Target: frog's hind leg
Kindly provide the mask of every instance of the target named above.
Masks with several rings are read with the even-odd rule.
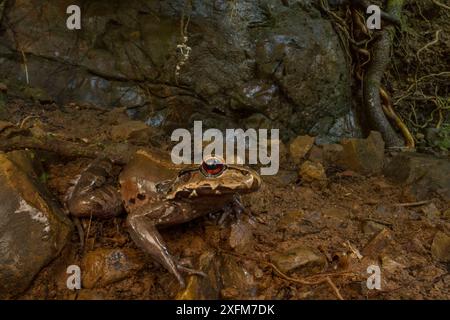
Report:
[[[176,277],[182,288],[185,288],[185,283],[184,279],[180,273],[180,271],[198,275],[205,276],[203,272],[191,269],[178,264],[170,254],[163,240],[154,223],[145,214],[133,213],[127,217],[127,223],[129,227],[129,231],[134,242],[172,273]]]

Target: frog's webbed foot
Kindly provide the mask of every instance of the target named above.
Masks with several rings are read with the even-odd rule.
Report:
[[[245,208],[241,202],[239,194],[235,194],[237,195],[234,195],[232,201],[228,206],[224,208],[223,212],[219,219],[217,223],[219,225],[223,225],[224,222],[231,213],[235,214],[238,219],[240,215],[245,209]]]

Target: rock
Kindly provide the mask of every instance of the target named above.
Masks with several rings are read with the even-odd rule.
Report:
[[[195,275],[188,276],[186,284],[186,288],[179,292],[176,297],[177,300],[214,300],[219,299],[222,286],[220,279],[219,259],[215,253],[208,251],[200,255],[197,269],[206,273],[207,277],[203,277]]]
[[[44,89],[35,87],[29,87],[27,86],[22,92],[25,98],[27,98],[33,100],[34,102],[38,102],[43,104],[48,103],[54,102],[54,101]]]
[[[340,158],[341,160],[342,154],[344,149],[342,145],[338,144],[325,144],[322,146],[323,152],[323,160],[325,165],[335,165],[339,164]]]
[[[0,296],[16,295],[25,290],[39,271],[56,257],[61,251],[70,237],[72,226],[70,221],[45,187],[38,179],[38,173],[34,172],[35,166],[31,152],[19,151],[9,154],[0,153],[0,283]]]
[[[339,164],[346,169],[350,169],[359,173],[367,175],[378,174],[382,171],[384,159],[384,147],[385,145],[381,135],[379,132],[372,131],[366,139],[358,139],[354,138],[348,139],[344,139],[341,143],[343,148],[341,156],[339,158]]]
[[[308,160],[302,164],[300,168],[299,175],[302,181],[308,183],[316,184],[322,186],[326,185],[327,178],[324,167],[321,163],[315,163]]]
[[[6,93],[8,90],[8,88],[6,84],[0,82],[0,93]]]
[[[177,46],[180,42],[178,24],[185,10],[178,0],[167,0],[162,3],[136,0],[131,3],[115,1],[110,5],[103,2],[88,2],[83,8],[83,31],[83,46],[79,45],[77,32],[67,33],[65,4],[40,0],[24,0],[9,4],[2,21],[9,21],[14,33],[4,32],[0,34],[2,57],[0,72],[10,82],[26,82],[22,61],[16,55],[17,43],[25,44],[28,72],[31,83],[44,89],[61,104],[69,102],[87,102],[110,107],[129,107],[137,118],[170,133],[176,128],[190,128],[194,118],[208,119],[208,126],[219,129],[247,127],[258,123],[275,128],[287,139],[316,130],[322,135],[338,140],[343,137],[339,130],[345,117],[351,110],[351,78],[348,72],[349,67],[338,37],[331,24],[309,0],[286,8],[280,1],[271,1],[267,4],[246,0],[241,3],[223,1],[201,2],[192,6],[190,22],[193,29],[187,44],[192,50],[178,77],[174,76],[175,67],[179,61]],[[46,10],[36,15],[36,7],[45,4]],[[234,19],[232,23],[224,23],[231,15]]]
[[[127,121],[112,127],[110,132],[111,138],[115,141],[125,141],[132,140],[147,141],[151,136],[151,130],[144,122],[138,121]]]
[[[430,222],[436,222],[436,220],[440,218],[440,214],[441,215],[439,210],[434,203],[430,203],[426,205],[425,204],[422,208],[421,206],[421,210]]]
[[[144,265],[137,252],[134,250],[126,248],[120,249],[99,248],[89,252],[83,257],[81,265],[82,275],[82,288],[91,289],[97,287],[103,287],[130,277],[132,273],[141,269]]]
[[[230,247],[236,251],[241,253],[251,249],[251,245],[253,240],[253,236],[252,231],[249,224],[239,219],[238,221],[231,225],[230,232],[229,241]]]
[[[378,233],[384,229],[385,227],[385,226],[379,223],[375,222],[371,220],[364,220],[362,224],[362,229],[364,233],[364,234],[372,236],[373,235]]]
[[[363,256],[366,256],[370,258],[376,258],[388,245],[392,240],[392,235],[390,231],[388,229],[384,228],[369,240],[369,241],[366,245],[361,252]]]
[[[431,251],[432,255],[437,261],[446,263],[450,262],[450,236],[444,232],[438,231],[435,236],[431,247]]]
[[[277,268],[279,268],[283,273],[287,273],[298,269],[303,273],[314,273],[321,272],[326,266],[327,262],[325,257],[314,250],[308,247],[301,246],[297,246],[289,249],[281,253],[277,253],[273,254],[270,258]]]
[[[295,171],[288,170],[284,170],[280,169],[276,175],[272,175],[262,176],[263,180],[268,183],[278,186],[287,186],[293,184],[297,181],[298,175],[299,174]]]
[[[220,271],[222,283],[221,298],[228,299],[249,299],[256,296],[257,291],[257,287],[252,274],[233,257],[225,255],[223,255],[220,260],[221,260]]]
[[[290,155],[294,163],[295,163],[299,164],[306,155],[314,145],[315,138],[307,135],[302,135],[304,136],[299,136],[294,139],[289,145],[289,149]]]
[[[384,173],[389,180],[397,184],[408,186],[413,194],[420,200],[425,200],[429,198],[430,194],[435,192],[442,196],[445,200],[450,201],[450,160],[438,158],[423,154],[404,152],[394,157],[385,168]]]
[[[308,160],[312,161],[313,162],[323,162],[324,160],[323,150],[321,147],[313,145],[309,153]]]

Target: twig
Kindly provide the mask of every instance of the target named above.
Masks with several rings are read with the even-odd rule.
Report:
[[[439,6],[445,9],[450,10],[450,7],[437,1],[438,0],[432,0],[432,2],[438,6]]]
[[[326,277],[326,280],[329,285],[333,290],[335,294],[338,298],[340,300],[344,300],[344,299],[340,293],[339,289],[336,286],[333,282],[329,277]]]
[[[423,200],[425,201],[412,202],[406,203],[402,203],[396,204],[396,206],[401,207],[410,207],[419,206],[430,203],[432,201],[430,200]]]

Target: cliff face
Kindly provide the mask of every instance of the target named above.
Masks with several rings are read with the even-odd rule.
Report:
[[[290,7],[283,6],[281,1],[191,1],[172,0],[166,1],[65,1],[16,0],[6,2],[0,33],[0,77],[10,84],[22,85],[29,81],[29,86],[42,88],[59,103],[74,101],[87,102],[108,106],[125,106],[130,108],[130,115],[144,120],[149,124],[169,132],[175,128],[192,126],[194,120],[203,120],[205,127],[227,128],[231,127],[278,128],[283,139],[306,132],[329,139],[353,134],[353,119],[350,112],[351,98],[349,68],[338,38],[331,25],[308,0],[294,2]],[[79,4],[82,14],[82,30],[68,30],[66,26],[66,8],[72,4]]]

